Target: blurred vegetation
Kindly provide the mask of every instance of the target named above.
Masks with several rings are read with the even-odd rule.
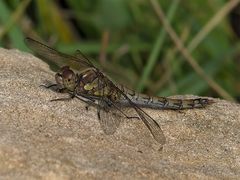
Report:
[[[155,95],[166,96],[176,94],[192,94],[225,98],[231,100],[240,96],[240,46],[239,42],[240,26],[240,6],[236,6],[239,0],[195,0],[194,2],[177,0],[170,1],[158,0],[90,0],[86,1],[80,0],[12,0],[1,0],[0,5],[0,45],[7,48],[15,48],[29,52],[22,39],[27,36],[40,40],[63,52],[72,54],[78,49],[88,56],[94,59],[96,63],[116,81],[136,90]],[[183,51],[176,44],[169,35],[169,30],[165,26],[158,13],[158,7],[162,9],[166,16],[164,20],[170,24],[174,32],[178,35],[179,43],[185,46],[191,60],[198,65],[198,70],[194,68],[184,55]],[[207,81],[204,76],[213,80]]]

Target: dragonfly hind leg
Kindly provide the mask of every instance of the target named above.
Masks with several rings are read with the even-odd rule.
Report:
[[[109,106],[110,108],[113,107],[117,110],[123,115],[124,115],[125,118],[130,119],[139,119],[139,117],[137,116],[129,116],[124,112],[121,110],[122,109],[118,107],[115,103],[108,99],[104,101],[106,102],[103,104],[106,104],[108,108]]]

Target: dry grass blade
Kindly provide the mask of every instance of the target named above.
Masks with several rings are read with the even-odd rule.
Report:
[[[208,21],[208,22],[199,32],[192,40],[189,44],[188,47],[188,49],[191,53],[199,44],[219,23],[236,5],[240,2],[240,0],[234,0],[227,2],[214,16],[211,20]]]
[[[150,2],[160,21],[162,22],[164,27],[175,44],[178,50],[192,67],[200,77],[204,79],[212,89],[222,97],[225,99],[229,100],[234,101],[234,98],[228,93],[211,78],[209,76],[208,77],[204,71],[197,62],[191,55],[187,49],[186,49],[181,41],[167,20],[160,6],[156,0],[150,0]]]

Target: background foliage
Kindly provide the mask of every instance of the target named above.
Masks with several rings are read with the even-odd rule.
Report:
[[[72,54],[78,49],[94,59],[96,63],[116,81],[136,90],[155,95],[166,96],[176,94],[193,94],[218,97],[233,100],[239,96],[240,88],[239,78],[240,74],[240,46],[239,42],[240,26],[240,6],[236,6],[239,0],[198,0],[192,1],[174,0],[170,1],[160,0],[90,0],[86,1],[82,0],[51,0],[1,0],[0,5],[0,43],[2,47],[13,48],[28,51],[23,41],[24,37],[29,36],[44,42],[61,51]],[[200,66],[196,70],[184,55],[184,51],[176,45],[163,21],[167,21],[179,38],[179,43],[184,45],[191,59]],[[165,13],[166,17],[161,17],[159,7]],[[208,82],[204,76],[213,80]],[[198,73],[199,70],[205,74]]]

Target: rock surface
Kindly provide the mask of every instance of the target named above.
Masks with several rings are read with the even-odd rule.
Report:
[[[0,49],[0,179],[40,179],[76,179],[80,178],[97,179],[131,179],[139,178],[143,179],[210,178],[240,178],[240,105],[222,100],[215,99],[216,103],[204,109],[185,110],[181,112],[163,110],[165,111],[145,109],[161,126],[167,139],[167,143],[162,147],[156,143],[143,123],[138,120],[127,120],[123,122],[114,135],[105,135],[99,125],[95,108],[91,107],[86,112],[85,104],[76,99],[70,101],[52,102],[48,100],[66,96],[38,86],[47,80],[54,81],[54,74],[45,63],[31,55],[14,50]]]

